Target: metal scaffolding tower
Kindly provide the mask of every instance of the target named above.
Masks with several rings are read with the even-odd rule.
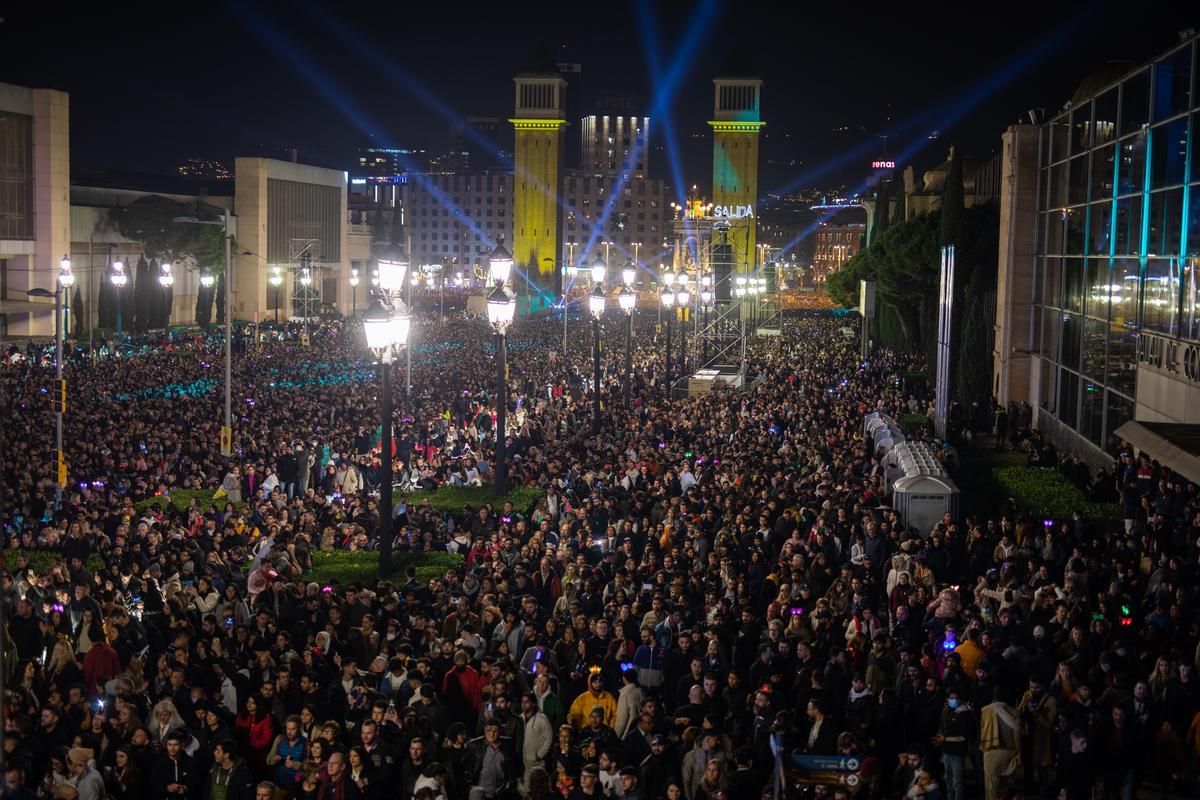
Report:
[[[718,368],[725,372],[731,368],[744,377],[747,338],[757,335],[779,335],[782,327],[779,270],[778,265],[766,259],[769,254],[764,246],[754,256],[765,260],[760,264],[747,263],[736,255],[746,250],[739,238],[747,235],[746,226],[730,224],[729,218],[694,215],[676,221],[677,238],[674,249],[674,268],[678,273],[685,274],[692,289],[689,311],[692,324],[682,326],[694,340],[688,352],[696,371]],[[703,292],[710,293],[710,302],[705,304],[702,299]]]
[[[290,312],[291,317],[307,321],[312,318],[319,318],[321,303],[321,292],[323,265],[318,259],[320,252],[320,240],[313,238],[290,238],[289,243],[289,259],[286,268],[291,276],[291,287]]]

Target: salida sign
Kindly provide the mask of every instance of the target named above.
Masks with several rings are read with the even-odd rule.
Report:
[[[1139,334],[1137,350],[1139,364],[1174,377],[1196,383],[1200,383],[1200,346],[1159,336],[1144,334]]]
[[[713,208],[713,216],[734,219],[753,218],[754,216],[752,205],[715,205]]]

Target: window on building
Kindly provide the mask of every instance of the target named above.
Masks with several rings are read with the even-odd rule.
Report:
[[[1151,132],[1151,154],[1150,158],[1151,180],[1151,188],[1160,188],[1179,184],[1183,182],[1185,174],[1188,140],[1187,117],[1179,117],[1171,121],[1153,128]],[[1200,132],[1193,132],[1193,137],[1200,135]]]
[[[1121,86],[1121,117],[1118,135],[1123,136],[1139,130],[1148,121],[1149,109],[1149,70],[1143,70],[1124,81]]]
[[[1168,118],[1184,112],[1195,102],[1192,96],[1192,57],[1193,43],[1180,48],[1154,65],[1154,117],[1156,121]]]

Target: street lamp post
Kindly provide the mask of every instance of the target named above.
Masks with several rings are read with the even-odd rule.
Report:
[[[63,447],[63,404],[66,394],[65,383],[63,377],[63,305],[62,301],[63,295],[69,292],[74,283],[74,278],[69,257],[64,255],[60,262],[60,271],[56,277],[55,288],[53,292],[38,287],[27,291],[28,296],[41,297],[53,297],[54,302],[56,395],[58,399],[55,403],[57,473],[55,492],[55,511],[60,508],[63,488],[66,480]]]
[[[592,316],[593,342],[593,409],[592,432],[593,436],[599,435],[600,429],[601,399],[600,401],[601,383],[600,354],[600,318],[604,311],[606,299],[602,283],[596,283],[589,298],[589,310]]]
[[[623,383],[624,393],[624,403],[627,408],[630,402],[631,362],[632,314],[636,304],[636,295],[627,284],[618,297],[619,307],[625,312],[626,320],[626,337],[624,377]]]
[[[309,312],[311,300],[311,295],[312,275],[309,267],[306,265],[301,267],[299,275],[299,282],[302,288],[303,318],[303,324],[304,340],[308,339],[308,332]]]
[[[357,286],[359,282],[358,272],[358,268],[351,268],[351,275],[348,282],[351,288],[352,300],[352,318],[357,318],[356,304],[357,302]]]
[[[667,311],[666,317],[667,321],[666,334],[666,388],[668,401],[670,399],[672,367],[671,358],[671,336],[672,322],[674,315],[675,291],[665,285],[661,295],[662,308]],[[671,272],[663,275],[666,284],[668,275],[674,276]]]
[[[516,308],[515,299],[506,286],[513,266],[512,256],[501,244],[496,247],[489,258],[489,271],[494,287],[487,300],[487,319],[497,334],[497,385],[494,463],[494,484],[496,495],[502,499],[507,492],[506,416],[507,394],[506,333],[513,320]]]
[[[608,269],[608,265],[606,261],[601,261],[598,255],[593,259],[590,269],[590,276],[594,285],[603,285],[607,278]],[[589,295],[589,308],[592,301]]]
[[[690,297],[689,292],[685,283],[681,281],[676,296],[676,305],[679,310],[680,318],[679,334],[680,346],[680,351],[679,364],[682,375],[686,375],[686,321],[684,314],[690,303]]]
[[[174,278],[171,272],[171,262],[163,259],[160,263],[161,273],[158,278],[160,284],[163,288],[164,295],[165,321],[164,327],[169,329],[171,310],[168,304],[170,297],[170,291],[174,282]]]
[[[122,334],[122,298],[123,294],[122,290],[127,283],[128,277],[124,270],[124,266],[120,259],[113,261],[110,280],[116,292],[117,298],[117,346],[119,347]]]
[[[709,351],[709,337],[707,329],[708,323],[708,317],[713,298],[713,294],[708,284],[707,276],[702,282],[702,287],[699,296],[703,317],[701,327],[704,345],[703,357],[704,363],[702,366],[707,366]]]
[[[380,261],[379,299],[364,314],[363,327],[368,347],[379,357],[381,368],[380,418],[381,422],[381,469],[379,519],[379,568],[381,577],[387,577],[391,571],[393,508],[392,419],[393,415],[391,375],[395,350],[408,346],[411,318],[405,305],[399,298],[408,264],[403,260]]]
[[[281,294],[281,288],[283,281],[280,267],[277,265],[272,267],[272,273],[269,279],[270,284],[274,289],[274,306],[276,327],[278,328],[279,324],[279,309],[282,301]]]

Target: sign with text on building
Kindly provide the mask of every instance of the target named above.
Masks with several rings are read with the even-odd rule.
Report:
[[[896,161],[886,160],[876,160],[872,162],[872,169],[881,170],[886,170],[895,169],[896,165]]]
[[[752,205],[714,205],[712,213],[713,217],[723,217],[733,219],[754,218],[754,214]]]
[[[1193,383],[1200,383],[1200,345],[1153,334],[1139,333],[1137,345],[1137,361],[1140,366],[1176,379]]]

